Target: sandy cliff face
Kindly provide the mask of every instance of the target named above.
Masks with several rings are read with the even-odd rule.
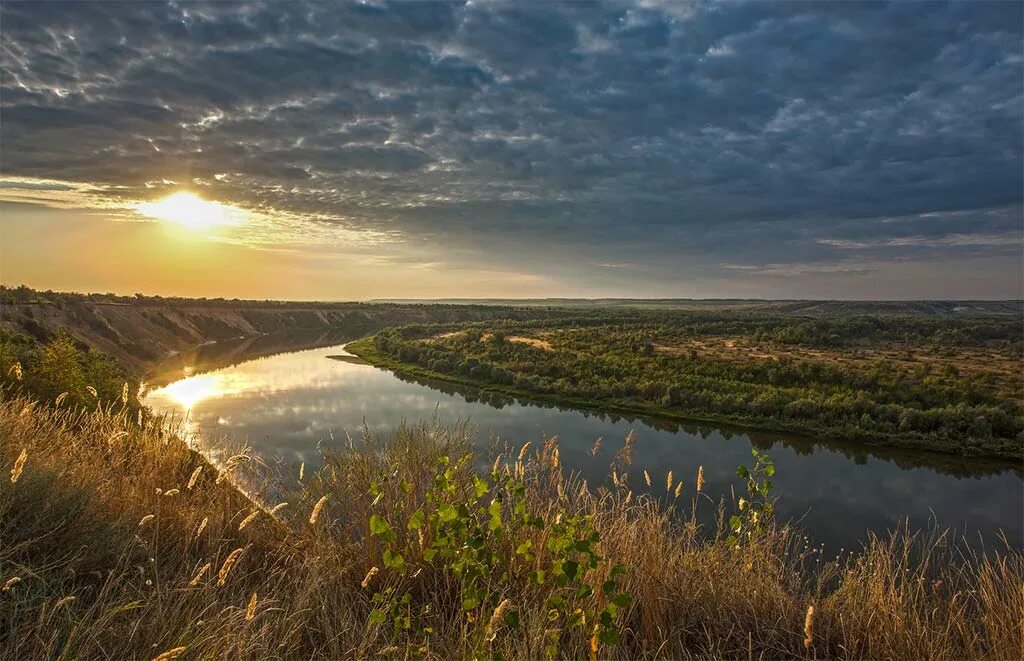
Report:
[[[44,339],[63,328],[84,344],[109,354],[131,369],[141,372],[156,363],[176,354],[206,343],[274,334],[302,332],[315,337],[317,333],[340,332],[352,337],[371,333],[386,326],[420,322],[439,322],[488,319],[497,316],[512,317],[527,313],[500,307],[403,305],[346,303],[314,305],[277,303],[244,305],[126,304],[84,302],[5,304],[0,311],[0,328]]]

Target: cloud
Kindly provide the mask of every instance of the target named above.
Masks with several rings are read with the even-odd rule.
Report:
[[[610,264],[647,264],[648,278],[684,280],[725,263],[802,272],[809,263],[841,272],[857,259],[917,260],[1006,254],[1021,231],[1024,90],[1021,5],[1010,3],[631,3],[610,0],[594,3],[243,3],[3,3],[0,104],[4,176],[74,182],[105,198],[151,198],[164,180],[191,183],[222,202],[307,219],[322,228],[391,236],[424,247],[423,263],[485,264],[497,261],[542,272],[607,277]]]

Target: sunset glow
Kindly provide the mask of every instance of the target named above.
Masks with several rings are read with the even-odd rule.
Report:
[[[241,224],[244,212],[238,208],[203,199],[193,193],[182,191],[153,202],[140,203],[136,208],[139,212],[149,217],[179,225],[192,230],[203,230],[225,225]]]

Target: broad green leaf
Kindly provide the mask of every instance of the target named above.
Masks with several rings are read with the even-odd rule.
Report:
[[[419,529],[423,526],[425,518],[424,512],[420,509],[415,512],[410,518],[407,524],[408,530],[415,530]]]

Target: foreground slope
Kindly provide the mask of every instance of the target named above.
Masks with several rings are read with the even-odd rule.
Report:
[[[828,559],[803,545],[798,533],[741,515],[738,540],[703,535],[692,523],[669,514],[668,504],[680,498],[698,508],[713,507],[690,482],[667,484],[661,499],[635,498],[628,486],[628,461],[615,467],[614,486],[596,491],[562,475],[557,446],[507,449],[481,477],[472,472],[463,430],[426,426],[403,427],[389,440],[369,438],[328,456],[320,473],[273,482],[243,451],[212,466],[148,416],[133,414],[122,400],[78,409],[13,394],[7,389],[0,398],[0,658],[340,658],[387,657],[628,658],[1016,658],[1021,650],[1024,612],[1024,557],[992,540],[988,555],[960,555],[949,538],[915,539],[899,532],[887,540],[872,539],[856,554]],[[270,513],[231,484],[247,484],[287,500]]]

